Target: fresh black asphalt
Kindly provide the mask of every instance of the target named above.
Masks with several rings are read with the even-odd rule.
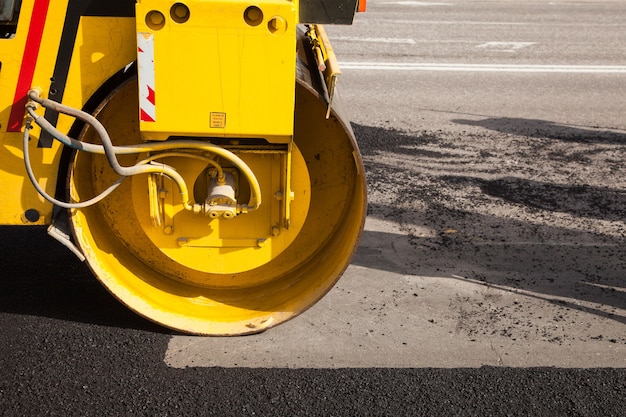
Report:
[[[0,416],[197,416],[205,415],[228,416],[404,416],[626,416],[626,369],[495,368],[459,369],[301,369],[201,368],[176,369],[167,367],[163,360],[171,333],[134,315],[112,298],[80,263],[64,248],[52,241],[41,227],[25,228],[1,227],[0,245]]]

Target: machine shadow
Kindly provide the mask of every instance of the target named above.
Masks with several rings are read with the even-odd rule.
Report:
[[[568,213],[576,216],[591,217],[602,220],[617,221],[622,221],[626,219],[626,190],[617,189],[609,187],[593,187],[586,185],[571,185],[555,184],[513,177],[505,177],[489,180],[478,180],[469,178],[449,177],[450,181],[467,182],[467,186],[478,185],[485,194],[513,203],[544,210]]]
[[[625,316],[605,312],[612,309],[626,310],[626,190],[610,186],[566,185],[526,178],[522,171],[512,173],[490,151],[474,148],[471,140],[453,140],[428,131],[414,134],[353,124],[364,157],[370,199],[367,217],[395,225],[389,230],[367,229],[352,264],[399,274],[469,280],[480,284],[530,292],[537,298],[625,323]],[[606,144],[607,137],[595,141],[579,132],[579,138],[592,146]],[[614,135],[610,140],[616,142],[626,141],[626,136]],[[605,309],[592,309],[588,303],[597,304]],[[606,222],[614,222],[613,229],[606,229]],[[588,302],[587,307],[578,306],[578,301]],[[485,152],[492,164],[485,164]],[[528,158],[537,157],[530,150]]]
[[[106,290],[92,274],[86,264],[82,263],[67,249],[47,235],[45,226],[0,226],[0,249],[3,255],[0,261],[0,312],[38,316],[66,321],[87,323],[93,325],[133,329],[168,334],[172,332],[137,315],[125,307],[110,294]]]
[[[522,135],[533,137],[553,139],[562,141],[583,143],[622,144],[626,144],[626,133],[603,129],[597,129],[590,127],[561,124],[555,122],[537,119],[511,118],[501,117],[499,118],[487,118],[480,120],[456,119],[452,120],[453,123],[470,126],[476,126],[495,131],[504,133]]]

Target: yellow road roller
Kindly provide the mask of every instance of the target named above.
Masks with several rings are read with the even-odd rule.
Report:
[[[322,24],[350,24],[360,5],[354,0],[31,0],[0,0],[0,225],[48,225],[48,233],[87,263],[100,282],[122,303],[144,317],[177,331],[202,335],[240,335],[263,331],[303,312],[328,292],[346,268],[361,236],[366,210],[366,187],[362,161],[350,124],[339,115],[334,91],[339,70]]]

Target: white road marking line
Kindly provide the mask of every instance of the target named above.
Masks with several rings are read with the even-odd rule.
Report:
[[[334,37],[333,40],[341,41],[356,42],[382,43],[401,44],[414,44],[416,43],[414,39],[406,38],[369,38],[346,36],[341,36],[339,37]]]
[[[492,41],[475,46],[479,48],[499,52],[516,52],[517,50],[525,48],[536,44],[536,42],[502,42]]]
[[[475,45],[476,41],[471,40],[439,39],[423,39],[401,38],[366,38],[354,36],[335,36],[331,37],[331,43],[340,42],[362,42],[366,39],[370,39],[370,42],[384,42],[400,44],[402,43],[411,44],[464,44]]]
[[[356,23],[360,25],[378,25],[381,23],[406,24],[415,25],[424,25],[428,24],[439,25],[478,25],[485,26],[489,25],[504,26],[527,26],[531,25],[536,26],[545,26],[545,24],[521,22],[506,22],[484,21],[445,21],[423,20],[413,20],[391,19],[371,19],[367,21],[360,20]],[[555,26],[561,26],[563,25],[557,24]]]
[[[626,73],[626,66],[598,65],[527,65],[501,64],[448,64],[426,63],[400,63],[378,62],[340,62],[340,68],[348,70],[369,70],[392,71],[445,71],[468,72],[506,72],[529,73],[600,73],[604,74],[615,73]]]
[[[408,0],[406,1],[384,2],[380,3],[383,4],[393,5],[414,6],[450,6],[454,4],[452,3],[432,2],[412,1]]]
[[[568,22],[551,22],[547,23],[526,21],[522,22],[518,21],[514,22],[508,21],[481,21],[459,20],[443,21],[445,20],[419,20],[397,19],[373,18],[366,20],[356,20],[354,26],[366,25],[375,26],[383,23],[386,24],[390,23],[395,25],[398,24],[421,25],[468,25],[491,26],[523,26],[527,27],[532,26],[543,27],[547,26],[552,27],[581,27],[581,22],[572,23]],[[584,24],[585,28],[599,27],[604,28],[618,27],[621,28],[625,25],[622,23],[598,23],[590,22]]]

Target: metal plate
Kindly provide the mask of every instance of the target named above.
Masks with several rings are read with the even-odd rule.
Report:
[[[0,0],[0,24],[5,24],[13,22],[15,7],[16,3],[19,7],[20,0]]]
[[[349,25],[352,24],[358,1],[356,0],[300,0],[299,18],[301,23],[339,24]]]

